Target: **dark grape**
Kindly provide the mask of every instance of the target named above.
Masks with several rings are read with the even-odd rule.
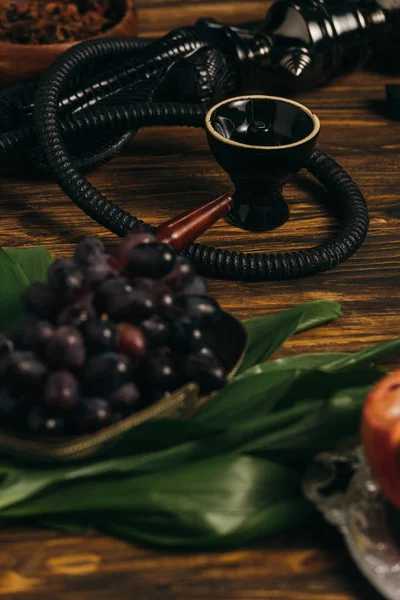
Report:
[[[95,318],[96,314],[93,304],[93,298],[92,294],[87,294],[79,300],[68,306],[63,310],[62,310],[57,318],[57,325],[68,325],[79,328],[91,319]]]
[[[11,333],[15,348],[21,350],[30,350],[38,354],[42,354],[45,350],[47,344],[54,332],[54,327],[50,322],[42,320],[37,320],[36,318],[28,316],[22,316],[15,324]]]
[[[141,245],[134,248],[128,253],[128,262],[126,266],[126,271],[129,276],[134,277],[145,277],[158,279],[168,274],[174,267],[176,259],[174,252],[168,245],[160,243],[151,243],[149,244]]]
[[[208,347],[204,346],[197,350],[195,354],[211,361],[216,361],[218,360],[213,350]]]
[[[58,312],[62,303],[56,292],[48,283],[38,282],[29,286],[22,296],[22,307],[24,311],[29,314],[32,314],[42,319],[48,319],[52,320]]]
[[[87,350],[90,355],[99,354],[105,352],[115,351],[116,345],[116,327],[114,323],[107,319],[101,319],[95,318],[86,323],[83,329],[83,333],[86,344]]]
[[[178,297],[177,301],[177,306],[184,315],[193,318],[200,326],[207,327],[215,325],[221,317],[221,310],[217,302],[208,296],[186,295]]]
[[[94,298],[94,304],[98,314],[106,314],[118,321],[130,321],[139,320],[147,317],[154,313],[156,308],[156,299],[152,294],[146,291],[138,289],[134,289],[130,282],[125,278],[114,278],[102,284],[97,291]]]
[[[99,239],[95,237],[86,237],[78,243],[75,249],[74,256],[75,261],[79,264],[85,265],[96,261],[104,259],[105,255],[105,248],[103,242]]]
[[[119,273],[109,262],[106,255],[103,259],[93,262],[83,268],[83,273],[87,281],[91,288],[95,288],[107,280],[117,277]]]
[[[177,383],[177,375],[175,363],[169,351],[155,349],[149,356],[147,363],[147,368],[146,372],[147,376],[147,387],[151,386],[160,390],[170,390],[174,389]]]
[[[172,334],[170,344],[173,349],[178,352],[189,353],[193,352],[200,348],[203,344],[203,335],[201,330],[195,321],[188,317],[182,317],[174,321],[172,325]]]
[[[199,384],[201,394],[206,394],[223,387],[226,381],[226,372],[225,370],[217,359],[203,356],[196,354],[188,357],[184,363],[182,373],[184,382],[195,382]]]
[[[130,381],[133,369],[132,363],[128,357],[121,354],[109,352],[95,356],[88,361],[84,367],[82,377],[83,386],[87,394],[108,396]]]
[[[181,256],[177,256],[175,266],[173,270],[161,280],[171,289],[175,291],[179,291],[187,284],[194,279],[195,274],[193,269],[189,261],[185,257]]]
[[[107,261],[110,266],[117,272],[119,272],[119,265],[118,261],[115,257],[111,255],[107,255]]]
[[[47,360],[52,366],[61,369],[75,369],[79,368],[84,364],[86,357],[86,350],[83,337],[77,329],[71,326],[62,326],[57,329],[47,345]]]
[[[174,313],[174,305],[175,303],[174,296],[169,287],[161,281],[147,278],[136,278],[132,280],[133,287],[152,293],[157,300],[157,311],[163,316],[167,317],[172,317]]]
[[[188,295],[207,296],[207,291],[206,286],[202,278],[197,275],[195,278],[181,289],[179,293],[181,295]]]
[[[126,384],[122,386],[115,392],[108,397],[108,399],[112,407],[123,415],[129,414],[137,410],[140,406],[140,393],[138,389],[135,384],[132,382]]]
[[[10,355],[9,364],[7,371],[7,380],[13,393],[21,393],[33,398],[40,392],[43,383],[48,371],[47,367],[37,359],[35,355],[31,352],[20,351]]]
[[[146,355],[147,349],[147,345],[145,337],[142,331],[137,327],[128,323],[120,323],[117,328],[116,347],[118,352],[128,356],[134,360],[142,360]]]
[[[125,237],[119,246],[117,250],[116,256],[120,267],[122,270],[126,266],[129,261],[129,252],[134,248],[140,245],[156,242],[156,238],[151,231],[136,231],[136,229],[129,234],[125,236]]]
[[[77,266],[73,260],[74,259],[58,259],[48,268],[47,278],[50,285],[57,289],[64,287],[66,277],[73,273],[77,270]]]
[[[36,435],[41,435],[45,436],[50,435],[60,435],[64,433],[65,429],[65,423],[63,417],[56,417],[47,415],[43,407],[35,406],[28,411],[26,422],[28,431]]]
[[[175,300],[174,296],[171,292],[167,292],[160,297],[158,301],[158,311],[160,315],[166,318],[172,318],[175,313]]]
[[[48,376],[44,386],[43,395],[43,402],[50,414],[61,414],[74,408],[77,404],[79,400],[79,386],[77,381],[73,374],[65,370],[60,370],[52,373]]]
[[[5,427],[18,427],[23,413],[21,401],[15,396],[8,387],[3,386],[0,390],[0,428]]]
[[[79,407],[75,417],[74,428],[77,433],[90,433],[101,429],[113,423],[113,416],[109,402],[100,397],[90,397],[84,399]]]
[[[0,357],[6,356],[7,355],[14,351],[14,345],[12,340],[4,334],[0,334]]]
[[[63,297],[67,301],[78,299],[88,292],[88,284],[85,280],[84,274],[77,266],[75,262],[71,259],[57,259],[49,269],[48,274],[48,283],[56,291],[59,296]]]
[[[154,315],[140,324],[140,328],[145,336],[148,348],[153,348],[157,346],[161,346],[167,343],[169,339],[171,331],[171,328],[167,321],[163,320],[160,316]]]
[[[142,290],[152,293],[156,299],[160,299],[164,294],[170,293],[170,290],[167,285],[160,280],[157,280],[143,277],[141,278],[133,278],[132,283],[133,287]]]

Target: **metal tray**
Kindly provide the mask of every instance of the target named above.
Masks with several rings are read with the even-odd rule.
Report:
[[[343,535],[351,555],[359,568],[375,588],[388,600],[400,600],[400,547],[395,540],[390,516],[395,512],[388,504],[382,495],[372,477],[362,450],[359,446],[354,450],[332,453],[324,453],[317,456],[314,463],[306,475],[304,482],[304,492],[323,514],[326,520],[338,528]],[[344,481],[349,477],[347,489],[340,491]]]

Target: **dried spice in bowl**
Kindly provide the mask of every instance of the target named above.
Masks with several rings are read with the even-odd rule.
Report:
[[[122,18],[114,4],[108,0],[81,0],[74,2],[67,0],[7,0],[0,8],[0,41],[16,44],[55,44],[82,40],[100,35],[113,27]]]

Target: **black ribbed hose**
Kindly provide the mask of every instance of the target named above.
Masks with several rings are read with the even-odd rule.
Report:
[[[108,57],[130,44],[128,40],[105,39],[75,47],[59,58],[42,79],[35,98],[34,117],[37,136],[45,156],[61,187],[81,209],[98,222],[119,236],[123,236],[138,224],[143,223],[105,198],[76,168],[66,146],[69,135],[82,135],[91,131],[118,136],[124,131],[148,125],[182,125],[198,127],[203,125],[206,108],[202,105],[171,103],[135,103],[117,106],[87,108],[80,112],[60,119],[59,111],[60,101],[68,83],[82,66],[102,57]],[[340,231],[329,241],[316,247],[288,253],[272,254],[263,253],[247,254],[217,249],[195,243],[186,250],[186,254],[203,274],[219,278],[258,281],[301,277],[330,269],[346,259],[358,249],[367,234],[368,226],[368,210],[362,194],[357,186],[337,163],[320,151],[315,149],[306,167],[334,196],[341,225]],[[160,63],[173,57],[183,56],[200,48],[203,43],[189,37],[177,40],[166,40],[161,47],[146,50],[148,63]]]
[[[66,93],[60,100],[60,114],[64,115],[70,112],[83,109],[116,94],[120,89],[129,88],[129,84],[136,84],[130,95],[131,101],[136,100],[151,101],[157,84],[151,86],[149,82],[151,60],[146,64],[147,55],[151,57],[164,49],[165,39],[154,41],[147,38],[130,38],[108,57],[104,56],[100,61],[93,60],[87,66],[89,71],[82,74],[81,68],[76,78],[67,80]],[[21,166],[21,158],[26,160],[27,168],[36,172],[48,172],[48,165],[36,143],[36,134],[33,121],[34,100],[38,85],[36,81],[12,86],[0,92],[0,159],[11,168],[15,164],[17,168]],[[75,166],[80,170],[87,171],[107,162],[116,156],[134,136],[135,131],[130,132],[124,131],[122,136],[111,139],[107,132],[101,143],[94,140],[93,149],[83,151],[75,144],[78,155],[73,157]],[[138,66],[144,81],[138,80]],[[152,45],[150,54],[142,51]],[[186,31],[180,36],[187,37]],[[93,129],[91,135],[97,135]],[[175,41],[177,36],[171,36]]]

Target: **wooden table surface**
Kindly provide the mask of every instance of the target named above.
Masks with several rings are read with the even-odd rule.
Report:
[[[238,551],[217,553],[182,553],[150,550],[94,533],[81,537],[23,528],[0,533],[0,597],[22,600],[101,600],[105,599],[182,600],[378,600],[378,596],[356,571],[337,532],[327,526],[316,530],[294,532]],[[346,168],[363,189],[372,214],[369,238],[357,254],[335,271],[302,280],[256,284],[210,281],[209,288],[226,309],[241,317],[271,313],[317,298],[341,301],[345,316],[335,323],[299,336],[282,350],[281,354],[315,351],[353,351],[398,334],[400,323],[398,312],[400,286],[398,265],[400,258],[400,235],[399,231],[400,125],[387,120],[382,113],[385,83],[396,78],[366,70],[335,81],[327,87],[297,97],[320,117],[322,127],[319,145]],[[155,129],[140,132],[128,152],[92,175],[92,179],[107,196],[142,218],[157,224],[177,213],[216,196],[230,188],[227,178],[212,159],[202,130]],[[58,256],[65,256],[84,234],[99,235],[107,242],[114,238],[77,209],[53,182],[0,177],[1,226],[0,241],[2,246],[43,244]],[[289,250],[321,242],[337,227],[318,202],[326,194],[319,184],[302,174],[286,191],[293,217],[282,229],[266,235],[244,233],[221,222],[203,237],[218,246],[255,251]],[[269,5],[259,0],[215,1],[141,0],[138,8],[142,32],[157,35],[206,15],[229,23],[261,18]]]

